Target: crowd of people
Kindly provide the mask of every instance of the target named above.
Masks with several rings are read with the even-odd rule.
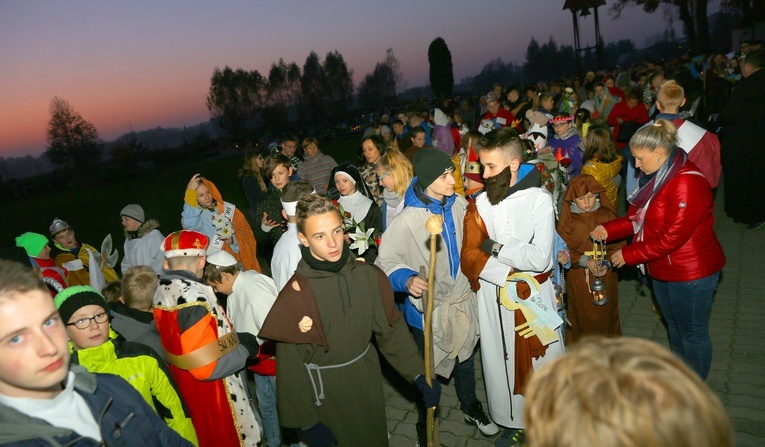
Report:
[[[56,217],[45,234],[29,231],[16,238],[16,262],[0,260],[0,445],[47,441],[70,445],[232,445],[384,446],[388,441],[379,354],[418,392],[417,446],[427,443],[426,410],[440,405],[440,380],[454,379],[463,420],[487,436],[502,435],[523,446],[588,444],[588,439],[634,440],[634,445],[731,445],[731,427],[719,401],[704,384],[713,357],[708,321],[725,256],[714,232],[714,192],[723,171],[740,179],[745,149],[725,150],[744,136],[761,141],[753,116],[762,117],[763,51],[749,44],[723,68],[721,60],[699,72],[697,60],[659,66],[646,61],[625,71],[589,73],[584,77],[525,87],[495,85],[474,110],[469,101],[382,115],[359,139],[359,160],[336,160],[321,151],[317,139],[286,135],[266,150],[247,153],[239,175],[249,205],[245,212],[226,200],[212,181],[195,173],[178,202],[182,226],[165,237],[139,204],[127,204],[120,212],[125,239],[120,278],[110,240],[99,249],[77,240],[73,227]],[[617,269],[636,265],[653,292],[676,358],[649,342],[621,338]],[[698,117],[697,103],[687,101],[694,77],[715,75],[731,83],[732,94],[712,122],[722,127],[722,144]],[[765,219],[761,204],[742,207],[738,181],[726,186],[726,212],[756,230]],[[476,392],[476,350],[479,345],[488,403],[485,410]],[[670,415],[661,421],[633,418],[629,427],[614,412]],[[432,327],[425,328],[427,301],[433,299]],[[432,351],[433,369],[427,372],[422,357]],[[621,402],[639,402],[645,407],[625,408]],[[709,424],[698,432],[697,414]]]

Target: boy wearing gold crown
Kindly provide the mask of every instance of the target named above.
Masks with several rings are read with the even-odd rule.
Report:
[[[246,380],[241,373],[248,357],[257,355],[259,349],[255,336],[245,332],[237,333],[215,295],[213,289],[202,281],[205,264],[208,239],[203,233],[183,229],[166,237],[162,245],[165,257],[163,274],[154,298],[154,318],[171,372],[186,403],[197,433],[200,447],[227,446],[256,446],[260,440],[260,427],[246,387]]]

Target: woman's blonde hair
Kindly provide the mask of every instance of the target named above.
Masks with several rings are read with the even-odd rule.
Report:
[[[660,147],[669,152],[677,143],[677,128],[671,121],[663,119],[659,119],[652,125],[648,125],[641,128],[631,137],[629,144],[630,148],[639,149],[646,149],[652,152],[656,149]]]
[[[394,148],[388,148],[385,153],[381,158],[378,164],[378,169],[390,170],[394,180],[394,189],[399,197],[403,197],[414,176],[412,163],[400,151]]]
[[[653,342],[635,338],[614,338],[592,337],[580,341],[566,354],[555,359],[534,373],[527,386],[524,419],[526,424],[527,446],[532,447],[575,447],[584,446],[617,447],[666,446],[681,447],[727,447],[733,445],[732,426],[721,402],[700,377],[664,347]]]

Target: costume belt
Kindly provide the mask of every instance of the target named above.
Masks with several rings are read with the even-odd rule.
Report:
[[[371,342],[362,353],[355,358],[347,362],[334,365],[320,366],[314,363],[303,363],[306,369],[310,378],[316,400],[315,403],[316,407],[321,406],[321,401],[325,398],[321,370],[338,368],[347,366],[354,363],[366,355],[371,345]],[[313,371],[316,371],[316,375],[318,379],[319,387],[318,391],[313,373]]]
[[[202,346],[192,351],[182,355],[175,355],[169,352],[165,351],[164,357],[167,362],[185,370],[190,370],[204,366],[217,360],[235,349],[239,344],[239,340],[236,332],[231,332]]]
[[[509,281],[513,275],[517,273],[519,274],[522,273],[533,277],[536,282],[541,285],[547,281],[552,275],[552,270],[547,272],[541,273],[537,275],[532,275],[528,273],[522,272],[514,272],[507,276]],[[520,281],[516,281],[516,289],[518,293],[519,297],[524,299],[530,296],[530,288],[526,282]]]

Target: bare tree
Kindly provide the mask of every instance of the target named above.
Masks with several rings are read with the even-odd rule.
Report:
[[[87,168],[97,163],[101,155],[103,146],[99,139],[96,127],[84,118],[64,99],[55,96],[50,103],[50,118],[48,123],[47,134],[48,149],[46,153],[52,163],[62,167],[81,168]]]

